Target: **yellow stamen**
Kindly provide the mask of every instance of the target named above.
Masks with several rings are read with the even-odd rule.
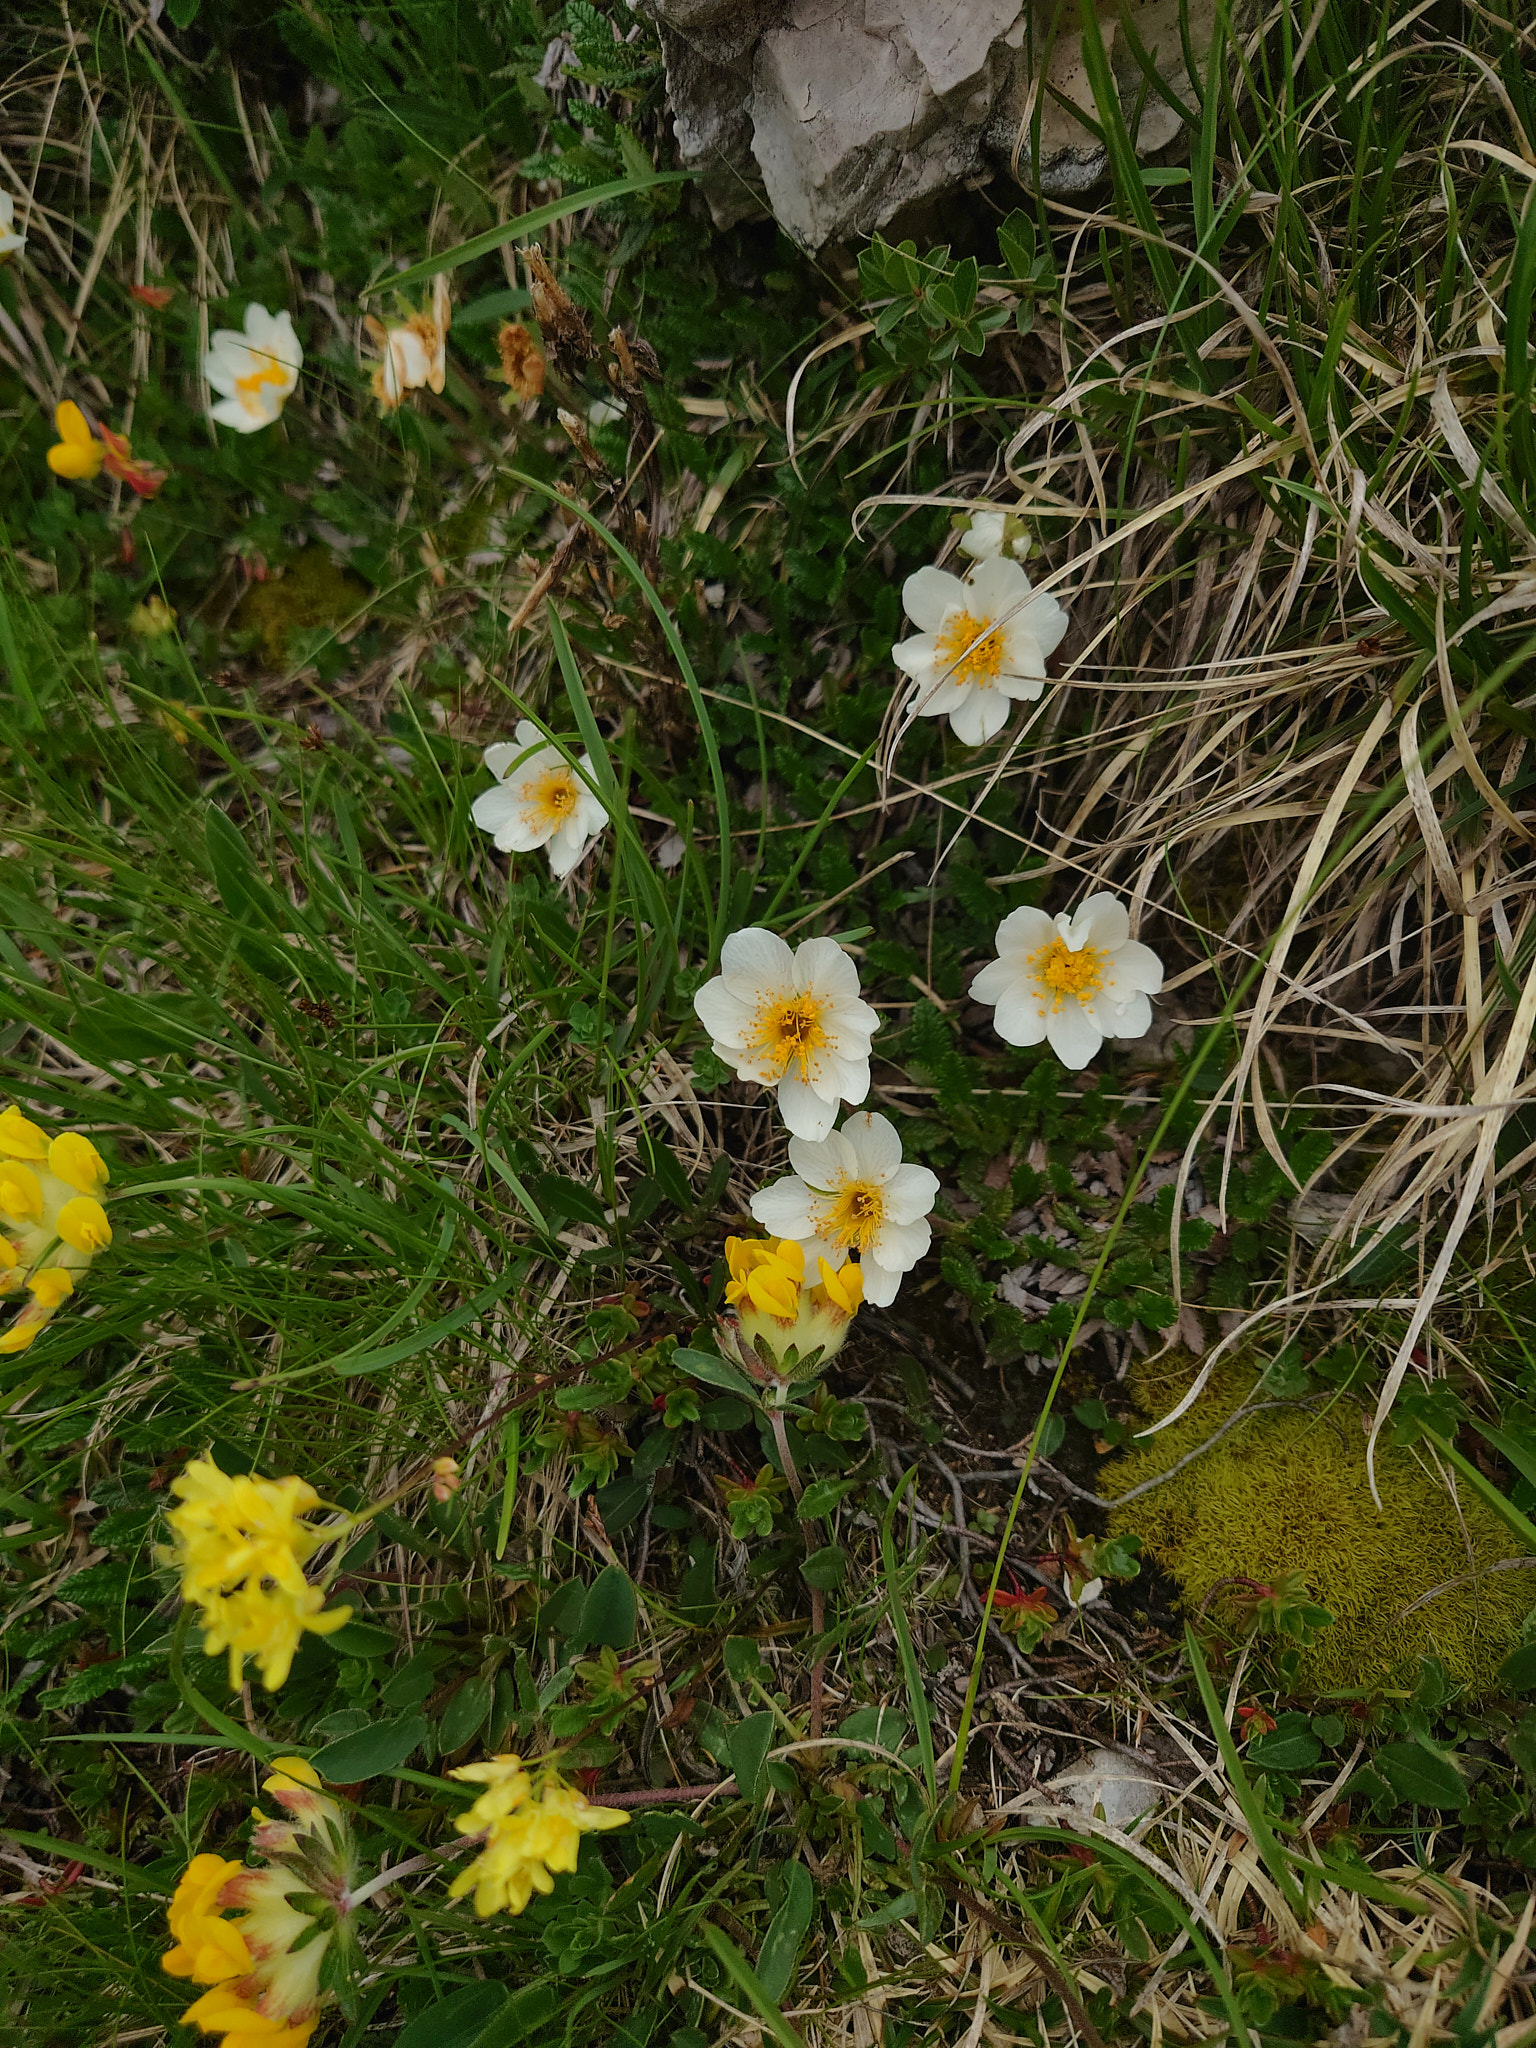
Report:
[[[1053,1009],[1059,1009],[1063,1000],[1070,996],[1082,1001],[1097,993],[1103,986],[1106,955],[1103,949],[1088,945],[1076,950],[1069,948],[1064,939],[1058,937],[1029,956],[1028,967],[1043,990],[1050,993]]]
[[[813,994],[770,998],[760,1004],[751,1022],[750,1050],[776,1063],[780,1076],[792,1065],[798,1064],[802,1079],[808,1079],[814,1054],[826,1043],[827,1033],[822,1020],[823,1006]]]
[[[562,766],[547,771],[535,782],[526,806],[532,824],[538,829],[557,829],[565,824],[576,811],[579,798],[574,777],[568,769]]]
[[[857,1249],[862,1255],[878,1238],[884,1221],[885,1201],[881,1189],[873,1183],[856,1181],[845,1184],[825,1206],[819,1208],[813,1217],[818,1235],[844,1251]]]
[[[290,368],[274,355],[267,355],[260,368],[249,375],[236,379],[236,390],[242,397],[253,396],[264,386],[286,384]]]
[[[970,684],[985,688],[995,684],[1001,672],[1005,652],[1003,632],[987,617],[977,617],[962,609],[946,622],[936,637],[935,653],[945,680],[960,684]]]

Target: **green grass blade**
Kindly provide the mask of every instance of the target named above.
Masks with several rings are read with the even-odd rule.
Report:
[[[510,241],[529,236],[571,215],[654,189],[689,181],[697,174],[689,170],[634,175],[596,187],[570,192],[433,257],[427,258],[401,272],[384,276],[365,291],[401,290],[498,250]]]
[[[1250,1835],[1286,1904],[1299,1923],[1305,1925],[1306,1913],[1304,1901],[1294,1882],[1290,1862],[1272,1830],[1239,1755],[1223,1714],[1198,1637],[1191,1623],[1186,1623],[1185,1638],[1187,1651],[1205,1710],[1231,1785],[1249,1829]]]

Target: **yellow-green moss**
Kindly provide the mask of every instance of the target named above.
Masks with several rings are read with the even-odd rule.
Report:
[[[283,668],[289,657],[291,635],[297,630],[336,626],[353,617],[370,594],[370,586],[358,576],[337,566],[325,547],[313,546],[304,549],[283,571],[249,587],[237,606],[233,622],[238,630],[260,632],[262,658],[270,668]]]
[[[1302,1573],[1312,1597],[1336,1617],[1300,1658],[1299,1679],[1319,1693],[1348,1692],[1415,1680],[1420,1658],[1434,1654],[1472,1695],[1489,1689],[1536,1598],[1536,1572],[1485,1569],[1522,1551],[1497,1516],[1465,1485],[1454,1501],[1426,1457],[1379,1443],[1375,1467],[1384,1508],[1374,1506],[1367,1477],[1365,1417],[1356,1403],[1342,1398],[1329,1409],[1273,1408],[1246,1419],[1176,1476],[1112,1513],[1112,1531],[1139,1531],[1151,1556],[1176,1580],[1191,1611],[1223,1578],[1245,1578],[1268,1584],[1288,1570]],[[1117,1499],[1204,1443],[1253,1390],[1252,1373],[1237,1369],[1217,1377],[1182,1420],[1109,1462],[1101,1475],[1104,1491]],[[1168,1411],[1191,1378],[1188,1360],[1133,1376],[1132,1392],[1148,1420]],[[1405,1616],[1420,1595],[1448,1588]],[[1477,1571],[1471,1583],[1448,1584]]]

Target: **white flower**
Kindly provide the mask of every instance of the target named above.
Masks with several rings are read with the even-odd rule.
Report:
[[[1150,997],[1161,989],[1164,969],[1154,951],[1129,938],[1129,918],[1116,897],[1101,891],[1087,898],[1075,914],[1060,913],[1054,920],[1038,908],[1020,908],[1003,920],[995,936],[999,957],[982,969],[969,990],[975,1001],[995,1006],[994,1028],[1010,1045],[1031,1046],[1046,1040],[1066,1067],[1080,1070],[1097,1054],[1105,1038],[1136,1039],[1152,1028]]]
[[[211,410],[212,419],[241,433],[252,433],[275,422],[296,386],[304,355],[286,309],[275,315],[255,303],[246,308],[243,332],[222,328],[214,334],[201,368],[208,383],[222,398]]]
[[[840,1100],[855,1105],[868,1094],[870,1041],[880,1022],[874,1010],[860,999],[857,967],[843,948],[829,938],[808,939],[796,949],[765,929],[749,928],[730,934],[721,950],[721,973],[698,990],[693,1006],[712,1037],[714,1054],[732,1065],[740,1077],[778,1088],[778,1106],[790,1131],[799,1139],[820,1140],[831,1131]]]
[[[606,809],[582,777],[592,775],[592,762],[585,752],[579,759],[579,774],[555,747],[547,743],[531,720],[521,720],[513,742],[496,743],[484,750],[484,765],[498,778],[495,786],[476,797],[470,811],[475,824],[492,834],[498,850],[524,852],[546,846],[553,875],[562,879],[576,867],[609,821]]]
[[[1012,699],[1038,700],[1047,681],[1045,662],[1067,632],[1068,615],[1051,595],[1033,594],[1029,577],[1017,562],[1001,555],[981,560],[965,581],[932,565],[919,570],[903,584],[903,608],[921,631],[893,647],[893,661],[919,686],[918,716],[948,716],[952,731],[966,745],[981,745],[1006,724]]]
[[[25,237],[14,232],[15,208],[13,198],[7,193],[0,192],[0,262],[4,261],[25,246]]]
[[[795,1173],[758,1192],[749,1204],[754,1218],[777,1236],[800,1242],[808,1262],[822,1257],[834,1266],[857,1254],[865,1302],[886,1307],[895,1299],[902,1278],[928,1250],[932,1238],[928,1218],[940,1183],[928,1168],[903,1163],[901,1142],[893,1126],[882,1114],[856,1113],[821,1143],[792,1138],[788,1154]]]
[[[1020,561],[1029,553],[1029,537],[1019,529],[1019,522],[1016,516],[992,510],[984,510],[971,513],[968,530],[961,535],[958,545],[961,552],[977,561],[1007,554]],[[1007,530],[1010,517],[1014,523],[1015,537],[1009,542]]]
[[[373,374],[372,391],[387,412],[397,409],[408,390],[426,387],[439,394],[445,388],[446,340],[451,314],[446,275],[439,273],[433,283],[432,311],[412,314],[406,321],[386,326],[371,317],[366,320],[368,331],[381,348],[382,361]]]

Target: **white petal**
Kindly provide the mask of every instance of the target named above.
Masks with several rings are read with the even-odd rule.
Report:
[[[901,1141],[894,1127],[886,1117],[877,1112],[861,1112],[845,1119],[840,1135],[854,1155],[854,1178],[885,1183],[902,1165]]]
[[[886,1205],[892,1223],[899,1225],[913,1224],[927,1217],[933,1208],[940,1186],[938,1176],[929,1169],[908,1162],[898,1168],[886,1183],[883,1192]]]
[[[814,938],[805,941],[797,948],[794,958],[794,976],[796,988],[835,1001],[842,999],[857,1003],[859,999],[859,977],[856,963],[843,947],[830,938]]]
[[[993,1017],[993,1028],[1005,1042],[1016,1046],[1027,1047],[1039,1044],[1047,1035],[1047,1007],[1033,990],[1023,983],[1016,983],[998,1003]]]
[[[1120,1041],[1128,1042],[1145,1036],[1152,1029],[1153,1015],[1151,1005],[1145,994],[1137,994],[1128,1002],[1119,1007],[1105,1035]]]
[[[794,986],[794,957],[787,943],[778,935],[764,929],[752,927],[739,930],[729,935],[722,946],[720,968],[727,982],[735,991],[753,1001],[778,990],[790,991]]]
[[[918,716],[935,718],[948,716],[956,707],[964,702],[975,686],[950,680],[937,680],[924,689],[915,709]]]
[[[1004,668],[999,674],[993,686],[993,693],[1004,696],[1014,701],[1035,702],[1043,695],[1046,684],[1046,678]]]
[[[979,511],[971,514],[970,528],[960,537],[959,546],[961,552],[974,559],[979,560],[1001,554],[1004,547],[1006,514],[996,511]]]
[[[1074,1071],[1082,1070],[1101,1049],[1104,1036],[1076,1000],[1066,999],[1046,1019],[1045,1035],[1055,1053],[1065,1066]]]
[[[1030,596],[1032,587],[1028,575],[1017,561],[1008,556],[998,554],[979,561],[968,579],[969,590],[981,608],[992,618],[1005,618],[1018,612]]]
[[[1048,914],[1036,907],[1023,906],[1011,913],[1000,922],[994,939],[998,952],[1007,961],[1019,963],[1027,956],[1050,944],[1057,935],[1056,925]]]
[[[1114,950],[1124,946],[1129,937],[1129,918],[1123,904],[1110,892],[1097,892],[1084,900],[1071,920],[1071,934],[1068,942],[1075,951],[1090,944],[1105,950]]]
[[[846,1149],[834,1133],[830,1138],[818,1142],[792,1136],[788,1147],[789,1159],[794,1172],[808,1188],[826,1190],[840,1183],[848,1175],[849,1161]]]
[[[728,989],[723,977],[715,977],[700,987],[694,995],[693,1004],[696,1013],[714,1040],[740,1045],[743,1041],[751,1007]]]
[[[886,1223],[881,1229],[878,1242],[871,1250],[882,1267],[899,1273],[910,1270],[929,1249],[932,1235],[929,1223],[925,1219],[906,1224]]]
[[[897,643],[892,647],[892,658],[896,666],[919,683],[926,683],[932,680],[936,666],[936,649],[934,636],[930,634],[917,634]]]
[[[906,614],[922,632],[937,633],[941,628],[946,611],[965,606],[967,599],[966,587],[957,576],[932,566],[925,566],[907,578],[903,586],[902,601]]]
[[[850,1059],[845,1057],[838,1062],[837,1087],[837,1099],[852,1106],[866,1100],[871,1084],[870,1066],[867,1058]]]
[[[866,1255],[861,1262],[861,1270],[864,1302],[873,1307],[889,1307],[895,1300],[900,1289],[901,1273],[887,1268],[881,1264],[871,1255]]]
[[[263,407],[253,412],[242,399],[231,397],[223,399],[210,408],[210,417],[216,422],[242,433],[253,433],[274,423],[281,410],[277,407]]]
[[[966,745],[978,746],[987,742],[1007,723],[1010,711],[1010,700],[1000,691],[972,686],[963,701],[950,710],[949,721],[952,732]]]
[[[1164,969],[1161,960],[1151,949],[1136,941],[1128,940],[1114,952],[1109,964],[1105,984],[1118,992],[1158,993],[1162,986]],[[1125,1000],[1125,993],[1119,993],[1119,1000]]]
[[[778,1106],[786,1126],[794,1136],[810,1139],[824,1139],[831,1132],[837,1112],[836,1103],[826,1101],[795,1073],[787,1073],[779,1083]]]
[[[792,1176],[781,1179],[758,1191],[751,1198],[749,1205],[753,1218],[776,1238],[804,1239],[815,1234],[811,1213],[811,1194],[803,1181]]]
[[[523,806],[505,785],[498,785],[477,795],[471,807],[471,819],[480,828],[492,833],[497,850],[524,852],[533,850],[544,844],[549,835],[529,826]]]
[[[552,874],[557,879],[562,879],[572,872],[595,842],[578,831],[573,833],[569,824],[552,834],[548,842],[548,852]]]
[[[1018,969],[1011,961],[995,959],[986,964],[973,979],[968,992],[971,999],[982,1004],[995,1005],[1004,998],[1019,978]]]

